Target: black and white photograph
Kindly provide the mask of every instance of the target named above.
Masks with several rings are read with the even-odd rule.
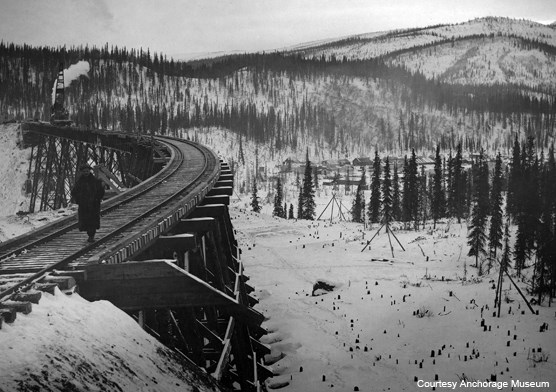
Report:
[[[549,0],[303,0],[0,0],[0,392],[283,392],[556,391],[556,2]]]

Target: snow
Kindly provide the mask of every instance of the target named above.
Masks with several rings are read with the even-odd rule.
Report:
[[[19,124],[13,123],[0,126],[0,165],[0,201],[0,216],[11,215],[15,215],[17,211],[25,211],[29,208],[25,203],[24,187],[27,174],[31,149],[21,149],[17,146],[20,140],[19,133]]]
[[[264,325],[271,333],[263,340],[271,345],[273,359],[284,357],[273,365],[277,375],[268,382],[272,387],[287,384],[283,391],[353,391],[356,386],[361,390],[385,391],[418,390],[414,378],[434,382],[436,374],[443,381],[458,381],[465,377],[471,380],[488,380],[495,374],[498,381],[547,381],[556,386],[556,333],[553,329],[540,333],[543,322],[553,326],[556,312],[553,308],[539,307],[539,315],[532,315],[521,298],[506,278],[504,285],[505,295],[512,303],[503,303],[501,317],[493,317],[494,290],[492,281],[497,279],[497,268],[479,280],[467,254],[465,225],[445,222],[435,230],[417,232],[401,230],[396,223],[393,228],[405,251],[392,239],[394,257],[384,228],[365,251],[361,251],[379,227],[363,230],[362,225],[337,220],[313,222],[286,220],[249,212],[243,200],[232,207],[232,217],[243,251],[242,260],[260,301],[256,308],[269,318]],[[338,285],[333,292],[311,297],[312,286],[318,280],[331,281]],[[464,262],[468,270],[467,282],[462,282]],[[430,316],[418,317],[414,313],[429,310]],[[328,201],[322,198],[319,203],[321,212]],[[543,355],[549,356],[547,362],[535,362]],[[480,324],[484,318],[487,332]]]
[[[40,301],[28,315],[19,314],[13,324],[4,323],[0,333],[0,391],[32,390],[49,391],[87,390],[95,391],[215,391],[219,389],[205,386],[186,364],[180,363],[172,352],[140,328],[136,321],[107,301],[88,302],[76,294],[66,295],[57,290],[54,295],[45,293]]]
[[[305,57],[319,57],[323,54],[327,57],[335,56],[340,59],[345,56],[349,59],[368,59],[383,55],[400,50],[422,45],[426,45],[441,41],[481,35],[490,36],[504,36],[508,37],[515,36],[556,46],[556,30],[548,26],[536,22],[507,18],[487,17],[479,18],[462,23],[435,27],[427,27],[419,29],[398,30],[387,32],[363,34],[351,37],[361,39],[347,44],[342,42],[343,38],[328,42],[326,46],[321,46],[312,47],[300,46],[298,51],[302,51]]]

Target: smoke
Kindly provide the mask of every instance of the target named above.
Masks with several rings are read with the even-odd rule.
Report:
[[[90,69],[90,64],[86,61],[80,61],[77,63],[72,65],[68,68],[64,70],[64,88],[68,87],[73,81],[77,79],[82,75],[87,75]],[[55,94],[57,81],[57,77],[54,83],[52,93],[52,105],[55,101]]]

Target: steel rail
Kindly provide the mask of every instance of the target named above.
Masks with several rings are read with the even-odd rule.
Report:
[[[70,216],[53,222],[37,229],[1,243],[0,244],[0,265],[4,259],[11,257],[31,248],[47,242],[65,232],[72,230],[78,226],[75,213]],[[167,164],[164,168],[136,186],[125,191],[118,195],[104,201],[101,205],[101,215],[105,214],[143,195],[154,187],[165,180],[175,172],[179,168],[176,164],[175,149],[170,148],[171,155]],[[166,142],[166,147],[171,147]]]
[[[83,247],[58,261],[47,265],[0,293],[0,300],[5,300],[12,296],[16,292],[23,291],[54,270],[63,268],[73,261],[95,248],[100,244],[105,242],[139,222],[169,203],[181,194],[188,191],[193,185],[198,186],[198,182],[206,174],[209,161],[212,155],[214,160],[216,160],[213,153],[209,150],[195,144],[182,140],[178,140],[182,143],[188,144],[200,151],[204,158],[203,168],[190,183],[186,184],[154,207],[150,208],[126,223],[106,234],[96,242]],[[171,146],[173,161],[173,168],[168,172],[165,171],[165,175],[154,180],[149,179],[151,182],[150,186],[138,192],[129,198],[125,198],[121,195],[123,199],[104,209],[104,213],[109,212],[142,196],[162,183],[168,180],[184,163],[184,156],[175,156],[183,153],[171,142],[172,138],[165,138],[168,146]],[[49,238],[60,237],[77,226],[76,222],[70,225],[62,227],[55,233],[48,235]],[[40,245],[47,241],[47,239],[42,238],[36,241]],[[26,248],[30,245],[26,244]]]

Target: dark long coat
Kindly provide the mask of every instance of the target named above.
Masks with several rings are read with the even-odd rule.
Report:
[[[77,181],[71,192],[72,198],[79,205],[78,212],[79,230],[84,231],[100,228],[100,205],[105,192],[104,186],[100,180],[95,178],[93,174],[88,174],[80,177]]]

